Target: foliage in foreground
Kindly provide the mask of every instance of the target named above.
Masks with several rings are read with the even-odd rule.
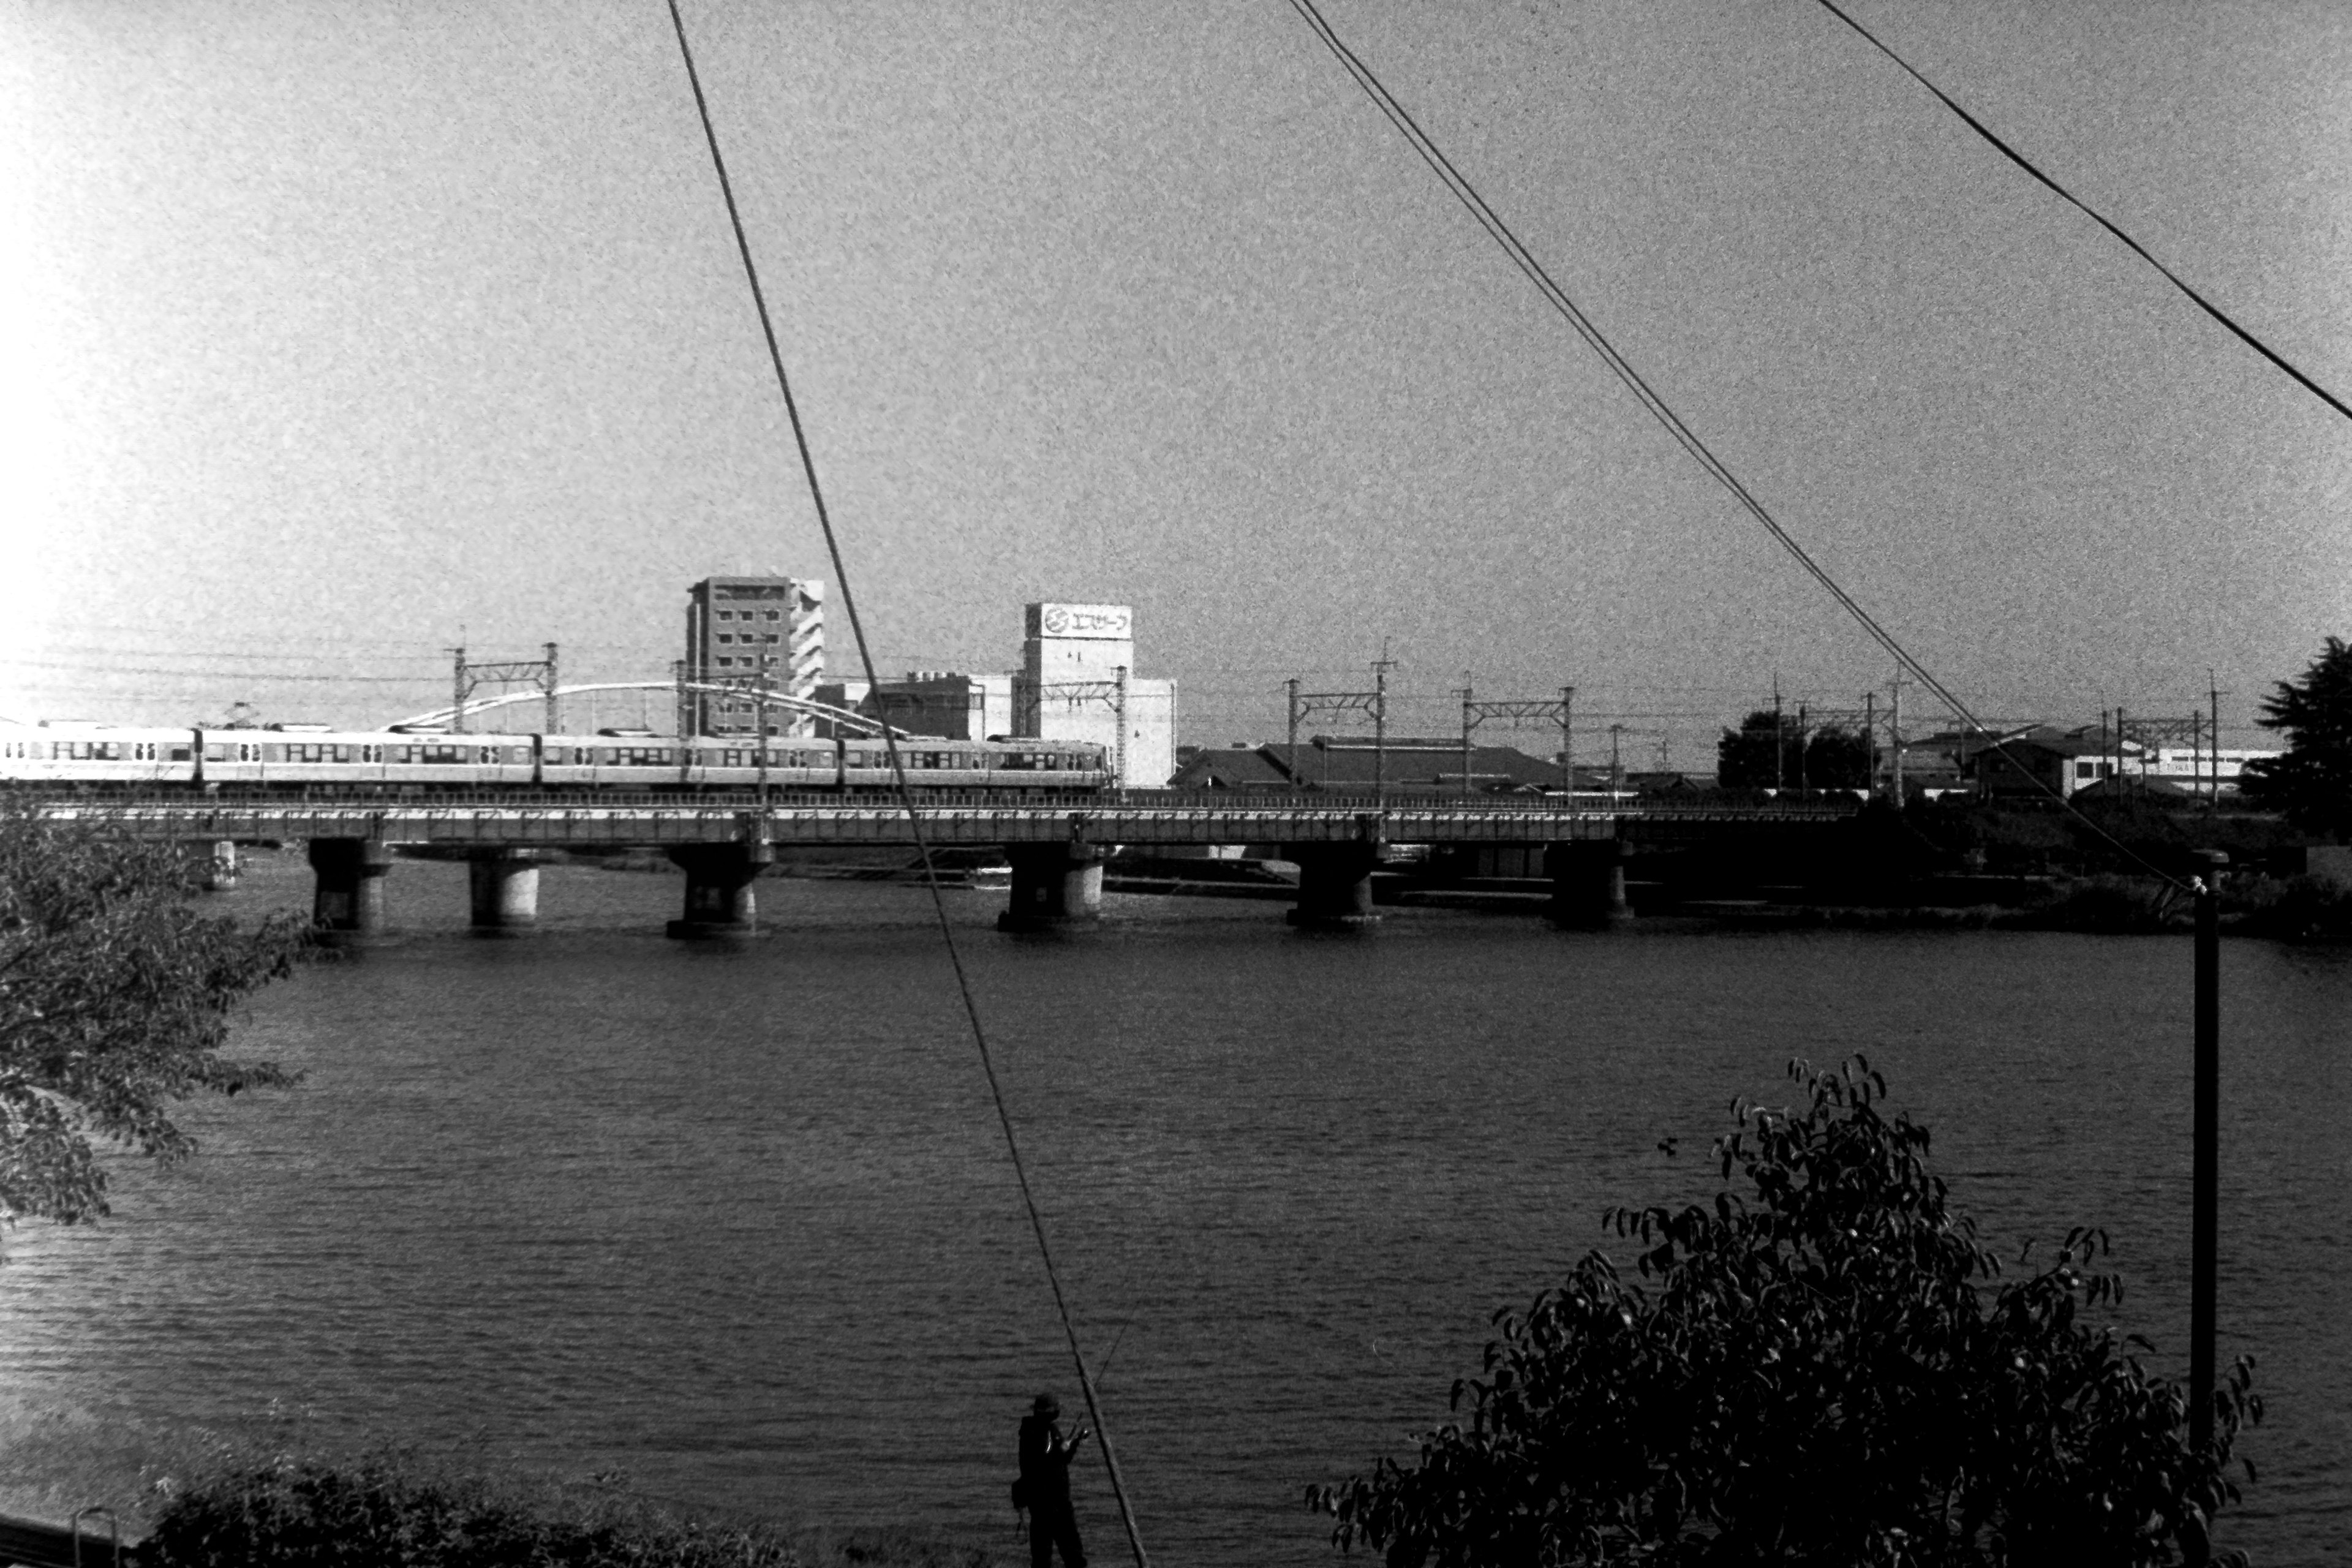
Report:
[[[299,929],[284,920],[250,931],[191,907],[192,864],[177,846],[111,838],[0,805],[0,1219],[33,1215],[69,1223],[106,1214],[105,1178],[91,1139],[119,1142],[167,1160],[193,1152],[194,1142],[167,1115],[168,1102],[201,1090],[226,1092],[287,1080],[274,1066],[236,1062],[220,1056],[232,1010],[249,992],[287,973],[304,942]]]
[[[1482,1378],[1457,1382],[1453,1398],[1471,1417],[1423,1436],[1418,1461],[1307,1492],[1310,1504],[1338,1516],[1334,1544],[1384,1549],[1391,1565],[1586,1564],[2163,1564],[2237,1491],[2226,1474],[2235,1434],[2262,1413],[2243,1360],[2216,1394],[2214,1444],[2200,1454],[2187,1448],[2185,1391],[2144,1371],[2127,1342],[2083,1321],[2084,1309],[2120,1300],[2116,1279],[2090,1267],[2105,1236],[2079,1229],[2039,1273],[1992,1289],[2000,1268],[1927,1165],[1927,1129],[1878,1110],[1885,1087],[1859,1058],[1837,1075],[1790,1066],[1811,1102],[1799,1112],[1734,1107],[1738,1127],[1715,1145],[1726,1184],[1736,1166],[1749,1192],[1721,1191],[1712,1205],[1614,1211],[1608,1223],[1643,1246],[1633,1285],[1596,1251],[1521,1317],[1501,1313]]]
[[[892,1532],[833,1537],[790,1533],[770,1526],[712,1525],[678,1519],[630,1500],[579,1497],[425,1467],[410,1455],[386,1451],[344,1465],[279,1458],[226,1470],[176,1495],[165,1505],[142,1551],[153,1568],[811,1568],[851,1562],[883,1568],[986,1568],[988,1554]]]

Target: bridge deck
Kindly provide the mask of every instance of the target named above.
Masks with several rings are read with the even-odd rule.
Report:
[[[226,801],[198,797],[53,797],[37,804],[47,816],[95,823],[138,837],[194,839],[367,838],[398,842],[552,847],[724,843],[911,845],[915,831],[902,805],[818,796],[776,796],[767,802],[511,794],[462,798]],[[1240,800],[1132,790],[1073,804],[1015,803],[949,796],[916,801],[924,839],[938,846],[971,846],[1069,841],[1144,845],[1350,842],[1534,844],[1751,828],[1821,827],[1853,816],[1851,808],[1812,805],[1751,808],[1653,806],[1563,807],[1537,801],[1375,800],[1317,795]]]

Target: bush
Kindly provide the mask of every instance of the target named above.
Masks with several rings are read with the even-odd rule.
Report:
[[[2091,1268],[2105,1234],[2077,1229],[2041,1271],[1992,1290],[1999,1266],[1927,1167],[1927,1129],[1879,1112],[1885,1084],[1859,1059],[1837,1075],[1790,1066],[1811,1102],[1800,1112],[1734,1108],[1738,1128],[1715,1145],[1725,1181],[1738,1169],[1748,1194],[1722,1191],[1709,1206],[1613,1211],[1607,1223],[1642,1246],[1635,1285],[1596,1251],[1523,1315],[1499,1314],[1482,1377],[1457,1382],[1453,1400],[1471,1416],[1423,1436],[1418,1461],[1308,1491],[1309,1504],[1336,1515],[1335,1545],[1385,1549],[1391,1565],[1556,1564],[2160,1564],[2237,1492],[2226,1473],[2236,1432],[2261,1414],[2242,1360],[2216,1395],[2216,1438],[2200,1453],[2187,1447],[2185,1392],[2143,1370],[2130,1341],[2082,1321],[2084,1310],[2121,1300],[2116,1279]]]
[[[675,1517],[636,1500],[605,1495],[583,1498],[559,1489],[441,1470],[404,1451],[381,1451],[347,1465],[281,1458],[227,1468],[171,1497],[141,1552],[150,1568],[807,1568],[846,1562],[894,1568],[983,1568],[993,1560],[985,1552],[922,1541],[893,1531],[833,1537],[759,1525],[713,1525]]]

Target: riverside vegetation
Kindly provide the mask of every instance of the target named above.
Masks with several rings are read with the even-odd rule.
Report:
[[[2084,1321],[2089,1310],[2120,1303],[2118,1281],[2093,1267],[2107,1242],[2099,1229],[2075,1229],[2040,1268],[2011,1282],[1927,1164],[1928,1129],[1880,1110],[1885,1083],[1859,1058],[1835,1074],[1790,1066],[1808,1103],[1793,1111],[1736,1107],[1737,1127],[1715,1146],[1725,1186],[1711,1205],[1614,1210],[1608,1226],[1639,1247],[1633,1281],[1596,1250],[1523,1312],[1501,1312],[1479,1376],[1456,1382],[1453,1403],[1469,1415],[1423,1437],[1417,1459],[1307,1492],[1309,1505],[1336,1515],[1335,1545],[1381,1550],[1392,1568],[1643,1563],[1664,1567],[1778,1563],[1883,1568],[2070,1563],[2135,1568],[2200,1561],[2213,1513],[2239,1497],[2230,1466],[2235,1435],[2263,1410],[2242,1359],[2215,1394],[2213,1441],[2200,1450],[2187,1442],[2188,1395],[2140,1364],[2147,1342]]]

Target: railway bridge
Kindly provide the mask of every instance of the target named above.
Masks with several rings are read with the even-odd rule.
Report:
[[[945,795],[900,803],[826,795],[751,796],[574,795],[514,790],[459,796],[232,799],[201,796],[60,796],[40,803],[45,815],[139,837],[214,842],[233,858],[236,842],[306,840],[316,877],[315,918],[329,931],[357,938],[385,929],[383,881],[398,844],[433,845],[463,851],[471,864],[472,924],[487,932],[525,928],[536,920],[539,864],[550,851],[658,847],[687,873],[684,911],[667,929],[679,937],[744,936],[757,929],[753,883],[782,845],[915,846],[1001,848],[1013,868],[1011,901],[999,923],[1009,929],[1052,927],[1098,912],[1105,857],[1118,846],[1272,845],[1301,869],[1292,924],[1342,926],[1372,920],[1371,876],[1400,846],[1495,847],[1538,856],[1553,889],[1549,914],[1566,923],[1605,923],[1628,918],[1622,859],[1634,844],[1674,845],[1732,836],[1820,834],[1853,818],[1853,807],[1809,805],[1733,807],[1565,804],[1556,798],[1355,798],[1312,794],[1254,796],[1160,790],[1110,792],[1076,803]]]

